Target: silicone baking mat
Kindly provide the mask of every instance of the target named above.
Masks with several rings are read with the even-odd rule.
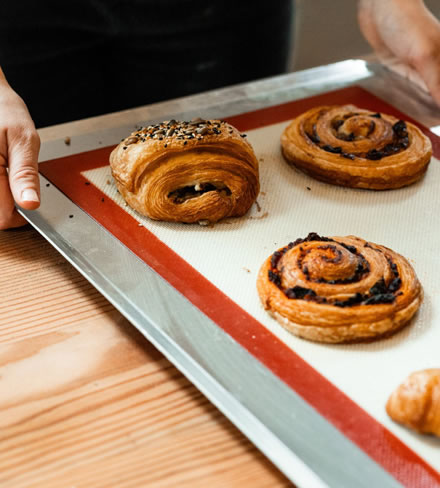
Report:
[[[42,163],[39,168],[43,175],[116,237],[299,394],[322,415],[397,479],[409,486],[438,486],[440,482],[440,441],[433,437],[417,435],[393,423],[386,415],[384,408],[389,393],[413,371],[430,367],[440,367],[440,289],[437,279],[440,274],[440,261],[437,257],[438,232],[436,227],[440,198],[437,186],[440,179],[440,139],[425,128],[421,129],[433,140],[434,156],[424,179],[405,189],[381,192],[348,189],[321,183],[291,168],[282,158],[279,143],[280,135],[291,118],[315,105],[350,103],[375,111],[387,112],[407,120],[411,119],[360,87],[351,87],[321,95],[228,118],[239,130],[246,132],[260,162],[261,192],[255,205],[244,218],[227,220],[210,227],[150,221],[128,208],[113,183],[108,165],[109,147]],[[266,257],[282,246],[313,231],[327,236],[352,234],[391,248],[410,259],[424,287],[425,300],[413,323],[391,338],[369,344],[355,345],[320,345],[294,337],[266,314],[260,305],[255,285],[258,269]]]

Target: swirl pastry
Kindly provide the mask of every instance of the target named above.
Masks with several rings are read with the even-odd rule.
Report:
[[[398,188],[409,185],[420,179],[425,172],[432,156],[432,146],[430,140],[414,125],[385,114],[375,113],[349,105],[342,106],[323,106],[314,108],[297,117],[284,131],[281,138],[282,152],[288,162],[316,179],[337,185],[358,188],[381,190]]]
[[[224,218],[244,215],[255,201],[259,191],[259,175],[258,162],[251,146],[235,128],[223,121],[195,119],[189,122],[181,122],[173,120],[142,128],[134,132],[114,149],[110,156],[110,166],[119,191],[130,206],[140,213],[156,220],[208,224]]]
[[[420,433],[428,433],[440,436],[440,369],[429,369],[413,373],[394,391],[387,402],[386,409],[389,416],[394,420]]]
[[[260,270],[257,282],[257,289],[263,305],[284,327],[294,334],[313,341],[337,343],[366,341],[389,335],[407,324],[420,306],[423,294],[421,286],[412,267],[404,257],[383,246],[374,244],[353,236],[328,238],[311,233],[304,239],[298,239],[277,251],[265,261]]]

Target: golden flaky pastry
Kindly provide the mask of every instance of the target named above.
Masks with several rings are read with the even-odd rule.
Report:
[[[173,120],[142,128],[134,132],[114,149],[110,157],[111,170],[119,191],[129,205],[138,212],[156,220],[192,223],[197,222],[205,224],[215,222],[223,218],[241,216],[245,214],[254,202],[259,192],[259,178],[258,161],[251,146],[245,139],[245,135],[224,121],[195,119],[189,122],[182,122]]]
[[[389,416],[394,420],[420,433],[425,433],[434,434],[440,437],[440,369],[428,369],[412,373],[392,394],[389,399],[386,406],[386,410]]]
[[[281,141],[283,155],[289,163],[315,178],[328,183],[350,187],[379,190],[400,188],[411,184],[420,179],[425,172],[432,156],[432,146],[430,140],[414,125],[389,115],[364,110],[352,105],[324,106],[313,108],[294,119],[282,134]]]
[[[264,308],[270,313],[289,331],[301,337],[314,341],[336,343],[367,341],[390,335],[407,324],[420,306],[423,295],[422,288],[412,267],[404,257],[389,249],[353,236],[328,238],[311,233],[304,239],[298,239],[277,251],[265,261],[260,270],[257,281],[257,289]]]

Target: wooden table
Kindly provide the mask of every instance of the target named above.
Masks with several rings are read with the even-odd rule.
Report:
[[[0,326],[0,488],[156,487],[277,487],[291,484],[217,409],[150,344],[60,255],[32,227],[0,232],[0,283],[1,303]],[[102,119],[98,118],[41,130],[42,142],[68,135],[75,136],[97,127],[112,127],[124,122],[141,120],[143,113],[140,109]]]

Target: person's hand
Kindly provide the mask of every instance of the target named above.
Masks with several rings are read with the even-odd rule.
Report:
[[[359,23],[362,33],[381,59],[388,63],[400,66],[400,70],[415,81],[421,80],[429,91],[436,102],[440,105],[440,23],[425,6],[423,0],[360,0],[358,12]]]
[[[26,223],[25,219],[18,214],[14,202],[23,208],[32,210],[37,208],[40,203],[40,193],[37,162],[40,145],[40,140],[30,115],[24,102],[10,87],[0,68],[0,230],[20,226]]]

